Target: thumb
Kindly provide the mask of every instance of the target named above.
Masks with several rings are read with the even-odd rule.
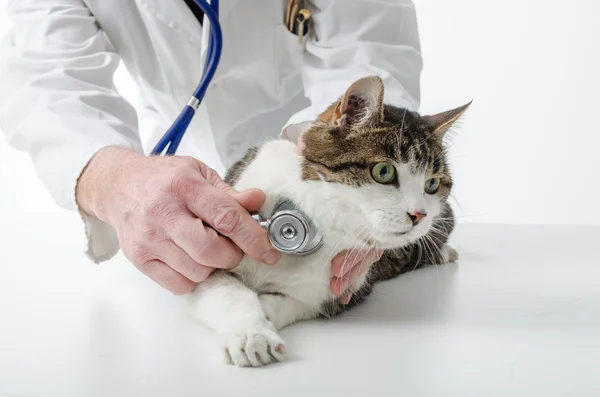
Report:
[[[218,180],[214,186],[225,192],[237,200],[236,201],[249,212],[257,212],[264,203],[266,199],[265,193],[261,190],[252,188],[239,192],[229,185],[222,180]]]
[[[257,211],[261,208],[264,203],[266,199],[265,193],[261,190],[257,189],[248,189],[241,192],[236,192],[231,195],[248,211],[252,213]]]
[[[264,203],[266,199],[265,193],[261,190],[257,189],[249,189],[239,192],[220,178],[216,172],[207,173],[207,179],[212,185],[228,194],[237,200],[236,201],[249,212],[257,212]]]

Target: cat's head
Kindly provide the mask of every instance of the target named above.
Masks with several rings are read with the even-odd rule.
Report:
[[[417,113],[383,104],[384,90],[382,81],[377,77],[367,77],[359,80],[350,86],[344,95],[326,110],[304,135],[303,140],[305,147],[303,153],[302,176],[304,180],[322,181],[335,189],[328,189],[335,197],[337,217],[346,223],[343,228],[365,233],[382,248],[397,248],[416,240],[428,232],[435,217],[439,216],[452,188],[452,181],[447,160],[443,136],[471,104],[431,116],[422,116]]]

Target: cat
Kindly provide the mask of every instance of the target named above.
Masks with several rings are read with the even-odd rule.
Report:
[[[431,116],[384,104],[384,86],[380,77],[370,76],[355,81],[340,99],[323,112],[304,134],[302,156],[298,155],[295,143],[285,140],[274,140],[252,149],[226,172],[225,181],[238,190],[257,187],[267,193],[263,213],[269,214],[280,197],[289,199],[309,217],[324,235],[324,244],[318,251],[308,256],[285,255],[276,266],[265,265],[247,256],[233,269],[216,271],[188,296],[193,315],[223,338],[223,350],[226,362],[239,366],[261,366],[284,359],[288,347],[276,331],[297,321],[337,315],[359,303],[370,293],[374,283],[391,278],[425,264],[439,264],[457,260],[457,252],[447,246],[448,236],[454,228],[454,216],[447,201],[452,185],[443,137],[470,104]],[[330,292],[331,260],[339,251],[372,247],[384,250],[383,257],[351,286],[352,297],[347,304]]]

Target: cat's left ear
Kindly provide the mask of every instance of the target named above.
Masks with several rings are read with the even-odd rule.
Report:
[[[470,102],[458,108],[447,111],[433,115],[427,116],[423,116],[423,118],[430,128],[432,132],[442,138],[445,134],[451,127],[464,113],[468,109],[472,102],[471,100]]]
[[[327,111],[320,115],[319,119],[324,122],[342,127],[361,125],[382,121],[383,117],[384,106],[383,102],[384,96],[384,86],[382,80],[376,76],[369,76],[355,81],[347,90],[341,99],[330,107]]]

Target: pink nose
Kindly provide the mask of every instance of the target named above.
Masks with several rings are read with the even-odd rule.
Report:
[[[407,214],[411,220],[414,227],[415,226],[427,215],[425,212],[408,212]]]

